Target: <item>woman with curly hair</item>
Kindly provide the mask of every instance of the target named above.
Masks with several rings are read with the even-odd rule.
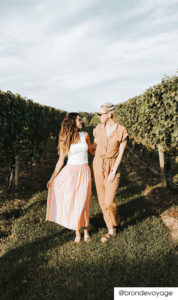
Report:
[[[79,131],[82,129],[82,121],[78,113],[68,113],[61,124],[61,129],[59,135],[58,151],[59,159],[55,167],[53,174],[47,184],[48,189],[47,211],[46,220],[57,223],[76,232],[75,242],[81,242],[81,237],[80,228],[84,226],[84,241],[89,241],[90,237],[88,232],[89,220],[89,210],[91,195],[91,172],[88,163],[88,151],[93,154],[93,150],[88,133]],[[65,156],[68,156],[67,165],[63,168]]]

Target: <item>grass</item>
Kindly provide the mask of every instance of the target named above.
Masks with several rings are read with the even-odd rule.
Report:
[[[92,241],[88,243],[73,244],[74,232],[53,223],[45,221],[47,191],[36,193],[24,208],[23,216],[16,220],[12,231],[11,240],[4,246],[0,263],[1,275],[1,299],[107,299],[113,299],[114,286],[122,287],[127,286],[143,287],[156,286],[177,286],[178,271],[176,255],[168,237],[168,233],[160,219],[147,200],[142,194],[142,187],[129,180],[123,168],[122,182],[118,192],[117,199],[122,220],[120,231],[116,238],[102,245],[100,238],[105,231],[105,226],[95,193],[92,198],[90,216],[91,223],[90,230]]]
[[[47,192],[45,186],[55,164],[56,160],[56,148],[48,156],[48,160],[43,162],[38,166],[33,166],[33,171],[22,173],[20,192],[12,192],[8,197],[4,195],[0,197],[1,206],[0,215],[3,226],[2,234],[10,236],[1,239],[3,243],[0,259],[0,299],[31,299],[55,299],[60,300],[67,299],[113,299],[114,287],[166,287],[177,286],[178,280],[178,264],[176,254],[176,247],[170,240],[169,233],[159,217],[160,213],[166,209],[176,204],[176,195],[174,190],[165,190],[159,186],[160,179],[153,175],[129,155],[125,155],[121,170],[121,181],[116,198],[122,220],[119,234],[113,239],[104,244],[100,242],[101,236],[106,230],[101,211],[99,207],[94,186],[92,195],[90,214],[90,225],[91,243],[82,242],[78,245],[73,242],[74,232],[53,223],[45,221]]]

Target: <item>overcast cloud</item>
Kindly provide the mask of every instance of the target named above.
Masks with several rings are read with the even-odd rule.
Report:
[[[39,103],[70,111],[85,111],[92,112],[96,111],[99,105],[105,102],[119,103],[144,92],[146,88],[160,82],[164,75],[175,75],[178,68],[178,0],[0,0],[0,89],[5,91],[10,90],[14,93],[18,93]]]

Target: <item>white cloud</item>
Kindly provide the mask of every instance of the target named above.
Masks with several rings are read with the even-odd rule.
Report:
[[[117,103],[143,92],[145,88],[160,81],[164,74],[171,75],[175,74],[177,67],[178,40],[177,17],[177,10],[175,9],[178,4],[178,0],[135,0],[125,1],[87,0],[33,1],[8,0],[0,2],[0,83],[0,89],[19,93],[40,103],[67,110],[88,111],[96,111],[98,105],[108,100]]]

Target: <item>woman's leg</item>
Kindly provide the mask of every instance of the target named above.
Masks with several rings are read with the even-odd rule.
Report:
[[[90,236],[88,231],[88,227],[84,227],[84,241],[90,241]]]
[[[115,178],[112,182],[108,183],[109,182],[105,181],[105,197],[104,201],[105,203],[106,209],[110,217],[110,222],[108,228],[108,233],[102,236],[101,241],[101,242],[105,242],[109,240],[111,238],[116,235],[116,229],[117,229],[119,224],[118,223],[117,206],[115,200],[116,192],[119,184],[120,174],[117,174]]]
[[[118,221],[117,206],[115,200],[116,193],[119,185],[120,177],[120,173],[118,173],[113,181],[109,183],[106,180],[105,187],[105,204],[110,214],[110,216],[112,223],[112,228],[113,228],[118,225]]]
[[[100,207],[102,211],[104,220],[108,229],[108,230],[114,227],[110,216],[110,212],[107,208],[107,206],[105,200],[105,191],[106,191],[104,175],[102,168],[102,161],[98,160],[97,161],[95,160],[93,164],[93,170],[94,178],[98,200]]]

